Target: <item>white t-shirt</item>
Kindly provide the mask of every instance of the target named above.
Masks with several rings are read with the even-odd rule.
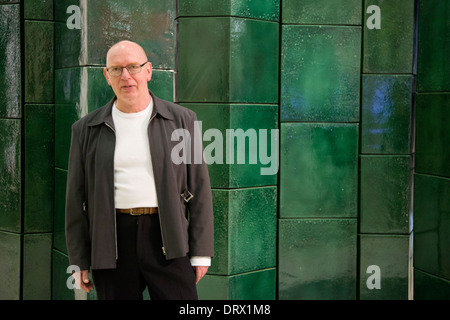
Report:
[[[117,209],[125,208],[148,207],[158,207],[156,194],[156,190],[147,131],[150,118],[153,108],[152,100],[145,110],[134,113],[126,113],[119,111],[114,103],[112,113],[116,135],[116,143],[114,159],[115,204]]]

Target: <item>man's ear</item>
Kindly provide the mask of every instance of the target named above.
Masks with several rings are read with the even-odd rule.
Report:
[[[107,71],[106,66],[103,70],[104,76],[107,81],[108,85],[111,85],[109,78],[109,75]]]
[[[146,63],[150,66],[149,67],[147,70],[148,70],[147,81],[149,82],[151,80],[152,76],[152,64],[150,62]]]

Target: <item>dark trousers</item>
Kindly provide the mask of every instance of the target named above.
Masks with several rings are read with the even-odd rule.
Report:
[[[163,254],[159,218],[157,214],[136,216],[132,216],[127,214],[117,213],[117,227],[118,257],[116,269],[92,270],[93,279],[98,298],[100,300],[143,300],[143,292],[147,286],[151,300],[166,300],[170,299],[181,300],[198,300],[195,282],[195,275],[188,256],[170,260],[166,260]]]

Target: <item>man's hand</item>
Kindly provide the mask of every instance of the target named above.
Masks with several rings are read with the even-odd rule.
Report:
[[[209,267],[207,266],[193,266],[194,271],[196,276],[196,285],[199,282],[202,277],[206,274]]]
[[[94,286],[92,282],[90,281],[89,276],[89,270],[82,270],[78,272],[76,272],[73,274],[73,278],[75,279],[77,286],[86,292],[89,293],[89,291],[94,289]]]

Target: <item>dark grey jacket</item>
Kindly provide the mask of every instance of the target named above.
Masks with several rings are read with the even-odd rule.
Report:
[[[153,100],[153,111],[148,128],[148,134],[155,180],[163,245],[162,250],[168,260],[186,255],[195,256],[213,256],[213,218],[212,199],[207,164],[202,160],[202,164],[195,164],[193,158],[195,143],[201,143],[201,138],[194,142],[194,122],[197,116],[193,111],[178,105],[159,99],[150,92]],[[113,98],[108,104],[90,113],[73,124],[67,179],[65,233],[70,265],[77,265],[81,270],[116,268],[117,248],[114,191],[114,167],[115,133],[112,113]],[[174,146],[178,145],[180,141],[170,141],[173,131],[180,128],[187,129],[191,136],[192,164],[174,164],[171,159],[171,153]],[[187,203],[185,199],[189,199],[191,193],[193,196]]]

